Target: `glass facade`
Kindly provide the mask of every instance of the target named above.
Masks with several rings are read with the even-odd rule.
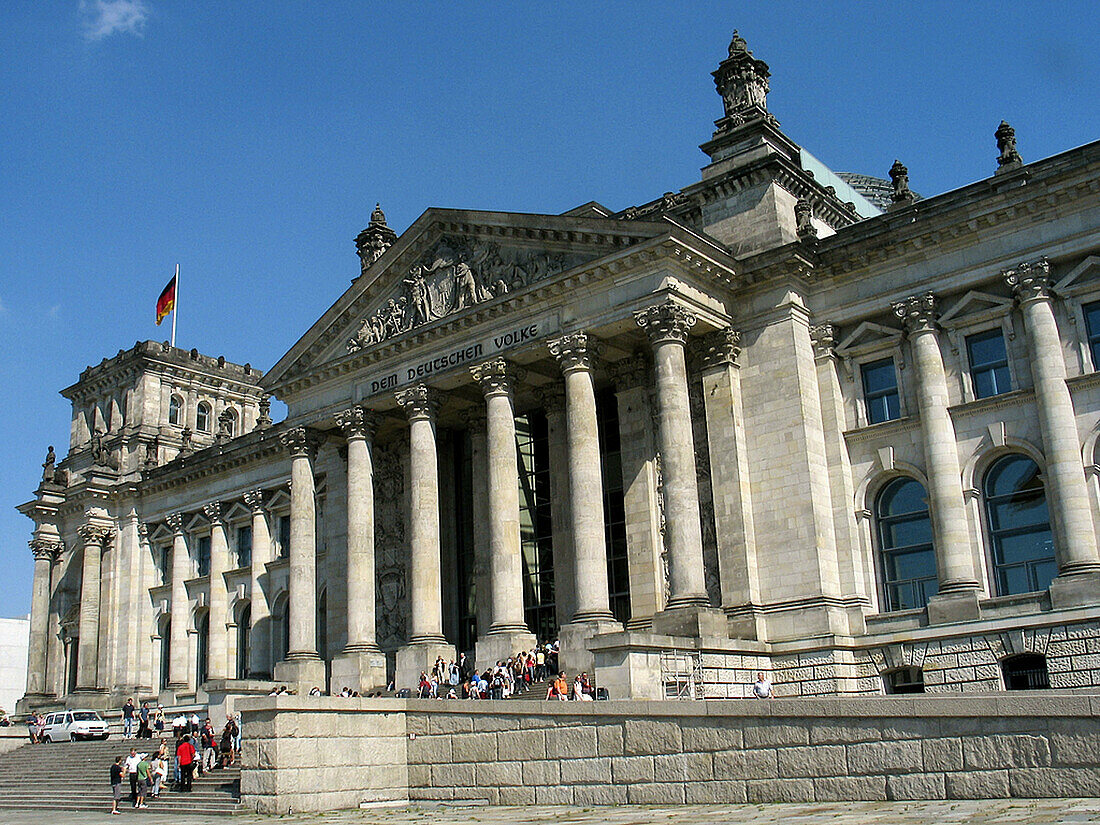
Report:
[[[629,621],[631,615],[623,474],[621,466],[621,447],[617,401],[613,388],[597,393],[597,409],[598,429],[603,477],[604,508],[610,609],[617,620],[623,622]]]
[[[966,343],[972,384],[975,398],[980,399],[1011,391],[1011,382],[1003,332],[998,328],[966,337]]]
[[[477,583],[475,573],[475,556],[473,530],[473,494],[470,438],[468,432],[465,437],[453,439],[456,500],[456,527],[458,610],[458,650],[466,652],[472,651],[478,638],[477,621]]]
[[[1052,534],[1044,488],[1037,465],[1025,456],[1016,454],[1003,457],[991,466],[985,477],[984,491],[993,556],[994,579],[998,596],[1046,590],[1057,573]]]
[[[900,400],[893,358],[887,358],[862,365],[861,371],[868,424],[875,424],[900,418]]]
[[[885,610],[891,611],[923,608],[938,589],[938,582],[928,504],[924,487],[914,479],[902,477],[890,482],[878,496],[876,511],[885,604]]]

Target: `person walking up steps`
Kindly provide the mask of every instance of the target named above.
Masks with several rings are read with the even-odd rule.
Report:
[[[123,761],[124,757],[118,756],[110,767],[110,781],[112,792],[112,809],[110,813],[113,815],[119,815],[118,805],[122,795]]]
[[[180,790],[189,793],[192,789],[192,777],[195,766],[196,751],[188,736],[183,736],[176,750],[177,760],[180,770]]]
[[[132,807],[137,807],[137,796],[138,766],[142,757],[138,755],[135,748],[131,748],[129,755],[125,761],[125,769],[129,780],[131,796]]]

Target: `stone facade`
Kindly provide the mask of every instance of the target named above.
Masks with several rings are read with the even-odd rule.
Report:
[[[506,710],[492,704],[350,700],[255,699],[244,702],[245,766],[242,776],[242,802],[268,814],[325,809],[399,800],[482,800],[501,805],[578,805],[960,799],[1099,795],[1100,773],[1094,760],[1100,737],[1096,698],[1063,696],[1019,698],[818,699],[763,702],[605,703],[509,703]]]
[[[408,687],[437,656],[474,655],[481,668],[542,638],[560,637],[565,667],[592,672],[613,698],[739,698],[761,670],[784,696],[1096,687],[1100,601],[1100,457],[1100,143],[1024,164],[1007,123],[996,130],[988,177],[949,193],[918,199],[902,163],[894,164],[885,213],[796,145],[766,108],[770,69],[736,36],[714,76],[723,103],[699,182],[617,213],[591,202],[558,216],[430,209],[398,236],[377,207],[357,241],[356,279],[269,372],[148,341],[90,368],[63,394],[74,403],[68,456],[49,450],[35,498],[19,508],[35,522],[27,705],[113,703],[127,693],[176,701],[254,693],[277,680],[299,689]],[[288,404],[287,420],[271,422],[270,396]]]

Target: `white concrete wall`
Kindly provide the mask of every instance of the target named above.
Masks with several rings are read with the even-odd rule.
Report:
[[[26,688],[30,622],[28,617],[15,619],[0,619],[0,708],[7,713],[14,713],[16,701],[24,695]]]

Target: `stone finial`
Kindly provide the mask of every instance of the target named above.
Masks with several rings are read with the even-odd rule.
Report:
[[[909,187],[908,168],[896,159],[888,172],[893,185],[893,190],[891,194],[891,199],[894,206],[905,206],[915,201],[915,196]]]
[[[381,417],[375,412],[360,405],[355,405],[350,408],[337,413],[335,417],[336,422],[348,440],[363,438],[372,438],[380,423]]]
[[[418,384],[395,393],[395,398],[398,404],[404,411],[409,421],[420,419],[434,420],[440,401],[440,397],[437,391],[425,384]]]
[[[233,436],[233,427],[236,417],[231,408],[227,407],[218,415],[218,431],[215,438],[216,442],[221,443],[228,442]]]
[[[1004,173],[1018,168],[1023,165],[1022,156],[1017,152],[1015,130],[1006,121],[1002,120],[995,133],[996,142],[999,152],[997,173]]]
[[[935,330],[936,326],[937,310],[937,298],[929,292],[916,296],[910,296],[903,300],[892,304],[894,314],[901,319],[910,333],[924,331]]]
[[[364,272],[390,248],[397,239],[396,232],[387,225],[385,216],[378,203],[371,213],[369,225],[355,239],[356,246],[361,262],[361,272]]]
[[[517,381],[520,377],[519,370],[504,358],[495,358],[470,367],[469,372],[486,397],[502,394],[511,394]]]
[[[1008,286],[1012,288],[1017,300],[1023,303],[1036,300],[1048,299],[1050,295],[1050,265],[1048,259],[1042,258],[1033,262],[1023,262],[1012,268],[1004,270],[1001,274]]]
[[[695,325],[697,319],[693,312],[670,300],[633,313],[638,326],[645,330],[653,345],[666,342],[685,343],[690,329]]]
[[[57,539],[41,537],[35,537],[28,542],[30,549],[35,560],[47,560],[52,562],[59,556],[63,549],[63,545],[61,541]]]
[[[796,223],[796,231],[797,237],[801,240],[815,240],[818,236],[818,232],[813,223],[813,208],[811,202],[805,198],[800,198],[795,204],[794,208]]]
[[[284,447],[291,453],[292,457],[306,457],[312,460],[324,439],[322,435],[313,429],[305,427],[299,427],[288,430],[280,435],[280,440]]]
[[[203,512],[207,519],[214,524],[222,523],[224,515],[221,501],[212,501],[203,506]]]
[[[181,432],[181,439],[179,455],[184,457],[189,456],[195,452],[193,441],[193,433],[189,426],[185,426]]]
[[[263,394],[260,399],[259,404],[259,416],[256,421],[254,429],[261,430],[269,428],[273,422],[270,416],[271,402],[271,396],[268,394]]]
[[[735,31],[728,50],[728,57],[721,62],[717,70],[712,73],[718,93],[722,96],[724,107],[724,118],[719,121],[719,131],[725,131],[751,120],[768,117],[766,99],[769,89],[770,70],[766,62],[754,58],[744,39]]]
[[[724,327],[710,333],[703,337],[699,344],[698,355],[702,364],[705,369],[735,365],[741,350],[741,332],[730,327]]]
[[[266,499],[266,494],[264,490],[258,488],[245,491],[243,495],[243,499],[245,504],[253,514],[259,513],[263,510]]]
[[[180,512],[173,512],[166,515],[165,522],[174,535],[182,535],[184,531],[184,514]]]
[[[556,360],[564,375],[577,370],[591,370],[596,352],[595,341],[590,340],[586,332],[578,332],[565,335],[548,343],[549,352]]]
[[[815,356],[820,358],[834,355],[836,342],[837,332],[836,327],[830,323],[823,323],[823,324],[811,326],[810,331],[811,342],[814,348]]]

